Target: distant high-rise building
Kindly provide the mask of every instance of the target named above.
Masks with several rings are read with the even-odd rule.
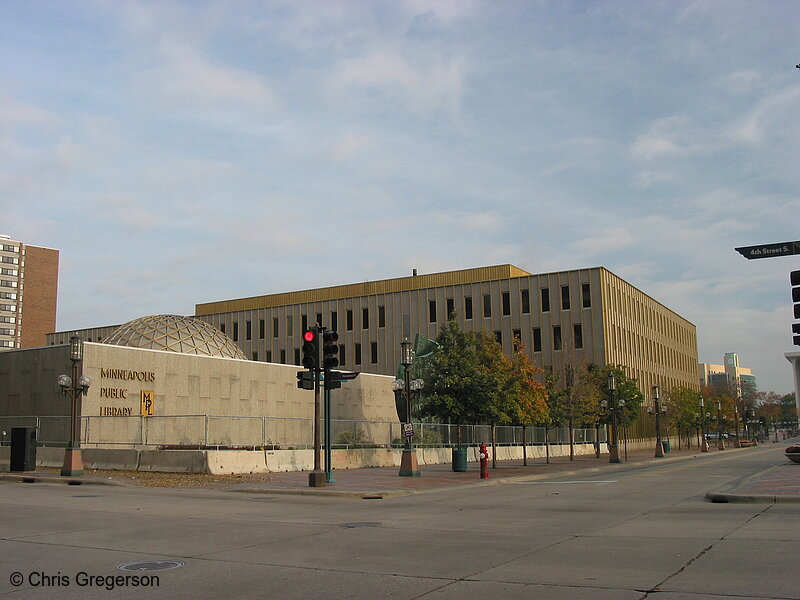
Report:
[[[699,370],[700,384],[708,386],[726,386],[738,396],[743,396],[757,391],[756,384],[756,379],[751,370],[740,366],[738,354],[734,353],[725,353],[724,358],[724,365],[705,363],[699,363]]]
[[[59,251],[52,249],[35,246],[11,239],[9,235],[0,235],[0,350],[44,346],[46,334],[55,331],[56,319]]]

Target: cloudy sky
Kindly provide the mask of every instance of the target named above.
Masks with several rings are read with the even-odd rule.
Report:
[[[504,263],[537,273],[603,265],[696,324],[701,361],[721,363],[723,352],[738,352],[743,366],[754,368],[761,390],[792,391],[792,378],[783,352],[791,351],[789,271],[800,268],[800,256],[747,261],[733,250],[738,246],[800,239],[800,69],[800,5],[793,1],[432,1],[250,1],[3,0],[0,9],[0,233],[61,251],[59,330],[110,324],[153,313],[193,314],[195,303],[362,281]]]

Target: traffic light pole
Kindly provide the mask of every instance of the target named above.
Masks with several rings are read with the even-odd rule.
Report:
[[[327,483],[336,483],[332,475],[332,446],[331,423],[331,391],[326,384],[324,393],[325,413],[324,421],[325,433],[325,451],[324,455],[325,463],[325,474]],[[325,373],[326,377],[332,376],[329,371]]]
[[[309,473],[309,487],[322,487],[327,485],[325,473],[321,468],[321,421],[322,413],[321,390],[319,372],[315,370],[314,394],[315,396],[313,433],[314,433],[314,470]]]

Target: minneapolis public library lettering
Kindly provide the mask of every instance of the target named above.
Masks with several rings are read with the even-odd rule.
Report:
[[[101,368],[101,379],[106,379],[147,383],[155,383],[155,372],[125,369],[113,369]],[[152,416],[154,412],[154,390],[141,390],[134,393],[131,397],[139,396],[140,406],[140,415],[145,416]],[[112,386],[100,386],[100,398],[122,400],[129,400],[129,392],[128,388]],[[133,407],[99,406],[100,416],[133,416]]]
[[[153,382],[155,381],[155,373],[153,372],[128,370],[124,369],[101,369],[101,378],[108,379],[116,379],[132,381]]]

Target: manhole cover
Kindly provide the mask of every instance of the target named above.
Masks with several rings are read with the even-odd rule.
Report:
[[[351,523],[344,523],[340,524],[340,527],[347,528],[370,527],[379,527],[381,524],[378,522],[353,522]]]
[[[132,571],[136,572],[143,571],[149,571],[168,570],[185,566],[185,562],[170,560],[164,561],[148,561],[129,563],[117,566],[117,569],[123,571]]]

